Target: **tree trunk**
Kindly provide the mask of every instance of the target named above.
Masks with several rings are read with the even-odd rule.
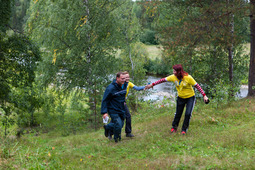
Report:
[[[230,47],[229,49],[228,47],[229,55],[228,59],[229,57],[229,80],[232,84],[233,80],[233,54],[232,47]]]
[[[96,109],[97,101],[97,96],[96,89],[97,85],[96,87],[96,81],[95,83],[94,86],[95,84],[94,93],[94,111],[95,125],[95,132],[97,128],[97,107]]]
[[[228,27],[229,25],[231,39],[228,46],[228,52],[229,68],[229,79],[231,88],[230,88],[229,92],[229,96],[230,98],[234,97],[234,93],[233,88],[234,87],[233,80],[233,43],[232,41],[234,37],[233,38],[234,30],[234,13],[233,15],[231,11],[230,14],[228,16]],[[228,9],[230,4],[230,10],[232,7],[233,6],[229,3],[234,3],[228,0],[227,3]]]
[[[93,120],[93,115],[94,113],[94,127],[96,131],[97,122],[96,119],[97,112],[96,107],[97,102],[96,98],[96,80],[93,80],[89,79],[88,82],[89,86],[92,87],[91,92],[89,92],[89,100],[91,104],[90,105],[90,109],[94,111],[92,114],[91,120],[92,118]],[[89,4],[89,0],[84,0],[84,4],[86,11],[87,20],[90,20],[90,13]],[[92,58],[91,50],[91,46],[89,45],[86,51],[87,53],[87,63],[91,63],[91,56]],[[89,32],[87,35],[87,38],[90,43],[91,36]],[[92,73],[92,68],[88,68],[90,69],[88,71],[90,76]],[[95,85],[94,87],[91,86]],[[86,23],[89,24],[89,22]]]
[[[228,55],[229,61],[229,80],[232,84],[233,80],[233,44],[231,40],[228,50],[229,57]],[[234,28],[234,16],[232,13],[229,17],[231,18],[230,25],[229,23],[230,29],[230,33],[232,38],[231,39],[233,38]]]
[[[7,123],[8,125],[7,121],[8,123],[7,115],[5,115],[5,124],[4,122],[5,126],[5,137],[7,137]]]
[[[132,56],[131,51],[131,46],[132,45],[128,44],[129,58],[131,63],[132,69],[132,77],[134,81],[134,64],[132,60],[132,58],[131,54]]]
[[[249,76],[248,91],[248,96],[253,97],[255,96],[255,0],[250,0],[251,10],[250,21],[251,39],[250,56]]]
[[[84,5],[86,9],[86,13],[87,19],[88,21],[90,19],[90,15],[89,4],[88,0],[84,0]],[[90,48],[91,50],[90,45],[87,50],[88,50],[87,53],[88,53],[87,56],[87,62],[90,63],[91,59],[91,55]],[[89,33],[88,33],[87,37],[90,43],[90,38],[91,38]]]

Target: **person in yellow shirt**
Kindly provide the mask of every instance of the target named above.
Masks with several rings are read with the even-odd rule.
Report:
[[[125,104],[125,113],[126,123],[125,127],[126,137],[134,137],[134,135],[130,132],[132,132],[131,119],[131,115],[127,106],[126,101]],[[144,90],[145,86],[137,86],[133,84],[133,83],[129,81],[130,79],[129,73],[127,71],[123,72],[125,73],[125,79],[126,77],[125,81],[128,83],[126,93],[126,99],[127,101],[127,97],[130,89],[134,89],[138,91],[143,90]]]
[[[201,87],[200,86],[193,78],[193,77],[183,70],[182,64],[178,64],[173,66],[173,74],[165,78],[163,78],[151,84],[146,86],[145,89],[149,89],[158,84],[169,81],[174,83],[176,87],[178,96],[177,98],[176,111],[174,119],[172,123],[171,133],[175,133],[177,130],[185,105],[186,105],[186,109],[185,116],[182,128],[181,134],[185,135],[187,131],[189,126],[190,120],[195,103],[195,93],[193,87],[193,86],[200,91],[200,92],[203,96],[204,102],[207,103],[209,102],[208,98]]]

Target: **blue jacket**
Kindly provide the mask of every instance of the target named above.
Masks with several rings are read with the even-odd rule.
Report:
[[[116,82],[116,80],[112,80],[114,81],[106,88],[102,101],[101,108],[101,114],[106,114],[104,113],[113,114],[117,114],[124,115],[125,113],[125,109],[124,105],[126,92],[127,86],[128,84],[125,82],[123,87],[120,87]]]

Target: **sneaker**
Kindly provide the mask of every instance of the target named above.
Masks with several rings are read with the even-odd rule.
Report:
[[[171,133],[175,133],[177,130],[175,128],[171,128]]]
[[[105,137],[107,137],[109,136],[109,130],[106,129],[106,125],[104,125],[104,127],[105,133],[104,131]]]
[[[121,138],[116,138],[118,139],[114,139],[115,143],[117,143],[121,141]]]
[[[182,135],[186,135],[186,132],[184,131],[181,132]]]
[[[133,137],[135,136],[131,133],[127,133],[126,136],[127,137]]]

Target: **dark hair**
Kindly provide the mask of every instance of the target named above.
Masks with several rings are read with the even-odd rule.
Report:
[[[121,74],[122,75],[125,74],[123,73],[125,72],[119,72],[116,74],[116,78],[119,78]]]
[[[177,64],[173,66],[173,68],[177,73],[175,75],[180,81],[183,77],[188,75],[188,73],[184,71],[182,65],[181,64]]]

